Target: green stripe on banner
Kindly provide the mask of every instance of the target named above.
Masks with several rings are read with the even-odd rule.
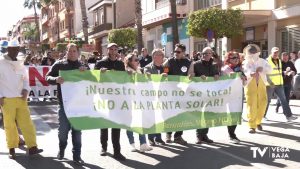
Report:
[[[241,124],[241,117],[242,113],[240,112],[223,113],[203,112],[204,113],[197,111],[193,112],[186,112],[170,118],[161,123],[154,125],[150,128],[134,127],[129,127],[122,124],[118,124],[107,119],[102,118],[80,117],[76,117],[68,118],[72,126],[79,130],[93,129],[104,128],[120,128],[133,131],[142,134],[155,133],[159,133],[173,131],[177,131],[193,129],[198,128],[206,128],[218,126],[229,126],[234,125]]]
[[[134,74],[130,75],[126,72],[122,71],[108,71],[104,73],[102,73],[98,70],[90,70],[82,71],[76,70],[73,70],[69,71],[60,71],[59,74],[63,77],[65,81],[76,82],[87,80],[87,81],[98,82],[112,82],[121,84],[124,83],[145,82],[150,82],[148,81],[157,82],[182,82],[186,83],[195,82],[210,82],[215,81],[213,77],[209,77],[205,80],[204,80],[199,77],[192,77],[190,80],[188,77],[184,76],[180,76],[170,75],[166,77],[161,76],[163,75],[158,75],[154,74],[150,76],[143,74]],[[238,78],[240,75],[240,73],[234,73],[234,74],[226,76],[221,76],[219,80],[225,80]]]

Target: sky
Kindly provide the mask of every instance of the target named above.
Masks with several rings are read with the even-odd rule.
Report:
[[[23,6],[24,0],[0,0],[0,37],[6,37],[7,35],[8,30],[11,29],[14,24],[15,24],[25,16],[26,16],[30,15],[34,13],[34,11],[33,9],[29,10],[24,8]]]

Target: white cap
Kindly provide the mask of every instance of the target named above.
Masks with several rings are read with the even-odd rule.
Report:
[[[273,53],[279,51],[279,48],[278,47],[274,47],[271,49],[271,53]]]
[[[18,41],[16,40],[12,40],[8,42],[8,46],[6,47],[20,47],[20,45]]]
[[[254,44],[249,44],[243,49],[243,53],[246,55],[248,55],[255,54],[261,52],[261,51],[258,45]]]
[[[119,46],[115,43],[109,43],[107,46],[107,48],[111,48],[113,46],[117,47]]]

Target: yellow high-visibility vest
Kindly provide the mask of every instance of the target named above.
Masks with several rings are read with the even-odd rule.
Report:
[[[275,65],[272,60],[272,56],[269,56],[267,60],[269,64],[270,64],[272,68],[272,72],[269,74],[267,74],[268,78],[272,81],[273,85],[283,85],[282,69],[282,67],[281,60],[278,60],[278,65]]]

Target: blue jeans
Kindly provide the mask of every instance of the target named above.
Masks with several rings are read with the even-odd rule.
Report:
[[[288,101],[287,102],[286,97],[283,86],[281,85],[280,85],[273,87],[267,86],[268,103],[267,106],[265,113],[264,117],[265,116],[266,116],[268,109],[270,103],[273,95],[275,93],[280,101],[281,104],[283,109],[283,113],[286,117],[290,117],[292,114],[291,109],[290,109]]]
[[[76,130],[73,128],[71,126],[66,116],[64,109],[62,105],[60,105],[58,110],[59,120],[58,134],[59,142],[59,147],[60,151],[64,151],[67,145],[68,135],[68,134],[71,129],[72,138],[73,150],[72,148],[73,155],[73,159],[77,159],[80,158],[81,152],[81,131],[77,130]]]
[[[289,103],[290,98],[290,94],[292,87],[292,85],[284,85],[284,91],[287,102]],[[277,104],[276,102],[277,107],[280,107],[281,105],[280,100],[281,99],[277,98]]]
[[[155,133],[157,134],[148,134],[148,139],[151,140],[155,139],[158,140],[162,140],[161,135],[160,133]]]
[[[126,133],[130,144],[133,144],[134,142],[133,132],[132,131],[128,131],[128,129]],[[146,139],[145,135],[139,134],[140,145],[141,145],[146,143]]]

